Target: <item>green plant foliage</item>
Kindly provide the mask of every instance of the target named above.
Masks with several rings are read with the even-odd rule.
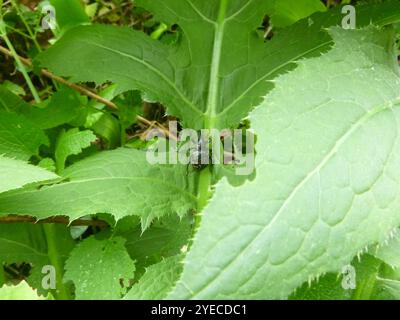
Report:
[[[129,292],[124,297],[125,300],[137,300],[141,299],[148,300],[152,299],[157,300],[164,299],[175,283],[178,279],[183,267],[181,261],[183,256],[177,255],[166,259],[149,267],[146,272],[137,284],[135,284]]]
[[[48,180],[53,180],[59,177],[58,176],[50,172],[37,167],[33,166],[21,161],[0,156],[0,193],[14,189],[17,189],[31,183],[40,182]]]
[[[129,256],[124,246],[125,239],[116,237],[102,241],[92,237],[85,240],[74,249],[66,263],[66,271],[64,281],[73,281],[76,289],[75,291],[76,299],[120,299],[125,292],[130,280],[134,278],[135,265]],[[113,272],[108,272],[113,269]]]
[[[3,286],[0,290],[0,300],[44,300],[44,298],[43,297],[39,297],[37,293],[25,282],[24,281],[14,286]]]
[[[95,135],[89,130],[81,131],[80,132],[78,128],[74,128],[67,131],[62,130],[57,140],[56,151],[55,149],[56,166],[59,173],[65,168],[65,163],[68,157],[72,155],[77,155],[81,153],[83,149],[88,147],[97,139]]]
[[[85,12],[84,7],[81,2],[82,1],[76,0],[65,1],[63,0],[50,0],[50,4],[55,8],[57,24],[61,34],[70,29],[79,25],[84,24],[89,24],[90,21],[88,17]]]
[[[128,215],[138,215],[142,220],[142,226],[145,230],[154,218],[176,213],[181,217],[197,204],[191,181],[185,175],[187,170],[186,166],[154,166],[147,163],[145,151],[121,148],[116,150],[101,153],[78,162],[62,172],[63,181],[51,186],[35,189],[28,188],[0,195],[0,215],[6,215],[10,213],[35,216],[40,219],[56,215],[64,215],[69,217],[73,220],[87,215],[105,212],[113,215],[116,221]]]
[[[0,1],[0,299],[114,300],[159,299],[310,299],[363,300],[400,299],[400,243],[397,230],[400,226],[400,107],[400,0],[352,1],[355,11],[342,12],[342,6],[351,1],[287,0],[100,0]],[[190,144],[179,139],[186,131],[212,134],[215,143],[208,151],[221,150],[228,161],[222,163],[176,164],[174,145],[184,149]],[[254,156],[254,170],[240,176],[243,154]],[[202,142],[186,151],[190,159],[203,158]],[[155,164],[149,157],[161,155],[166,141],[168,162]],[[40,10],[51,3],[55,15]],[[42,19],[53,19],[47,28]],[[224,149],[232,141],[235,150]]]
[[[0,153],[8,157],[23,160],[28,160],[33,156],[38,155],[39,147],[42,145],[46,145],[49,143],[47,138],[43,131],[34,123],[20,115],[3,111],[0,111]]]
[[[254,181],[237,190],[224,181],[217,186],[215,196],[205,211],[201,227],[186,261],[185,271],[171,298],[285,298],[302,283],[330,271],[337,271],[370,243],[382,241],[388,233],[400,223],[398,215],[399,207],[398,167],[399,143],[397,132],[400,80],[393,49],[393,31],[373,28],[351,31],[334,28],[329,31],[335,42],[334,48],[324,56],[300,62],[296,70],[275,80],[276,88],[266,97],[266,101],[250,117],[254,129],[258,134],[257,176]],[[367,79],[376,90],[368,90],[361,84]],[[295,85],[304,80],[311,91]],[[254,213],[251,217],[242,213],[249,210]],[[318,72],[322,67],[325,71],[323,75]],[[247,200],[256,196],[250,204]]]
[[[30,264],[31,268],[27,281],[32,287],[37,288],[38,292],[46,296],[50,291],[42,287],[42,280],[44,275],[42,271],[45,266],[53,265],[58,262],[54,260],[58,258],[63,265],[75,244],[71,237],[67,227],[60,225],[54,226],[57,236],[54,240],[57,248],[57,258],[52,254],[48,237],[47,238],[46,228],[40,225],[22,224],[14,224],[0,225],[0,260],[1,264],[9,265],[15,263],[19,264],[24,263]],[[51,289],[54,296],[58,297],[58,293]]]
[[[316,12],[321,11],[326,11],[326,8],[322,2],[318,0],[313,1],[307,0],[277,0],[273,1],[272,8],[270,12],[271,17],[271,21],[274,26],[281,27],[285,27],[290,25],[294,23],[303,18],[307,17]]]
[[[152,101],[164,102],[170,113],[181,118],[184,125],[196,129],[203,127],[228,128],[238,123],[255,106],[262,102],[262,97],[273,87],[269,81],[281,73],[293,68],[293,63],[299,59],[315,55],[327,49],[331,44],[331,39],[321,28],[341,23],[342,15],[338,12],[318,16],[309,28],[309,22],[305,21],[282,32],[267,46],[256,29],[261,23],[264,11],[271,5],[266,1],[218,1],[214,2],[169,0],[140,0],[135,2],[155,13],[157,18],[170,24],[178,23],[182,30],[181,40],[168,46],[132,29],[100,25],[80,27],[69,32],[49,50],[39,56],[37,60],[40,64],[61,75],[70,77],[72,81],[94,81],[99,84],[108,81],[116,82],[120,86],[120,90],[139,89],[147,93]],[[382,12],[375,7],[366,7],[359,20],[360,25],[369,24],[371,20],[380,21]],[[394,5],[387,4],[383,9],[389,12]],[[308,40],[299,44],[299,36]],[[63,56],[69,56],[68,62],[63,60]],[[92,59],[84,59],[88,55]]]

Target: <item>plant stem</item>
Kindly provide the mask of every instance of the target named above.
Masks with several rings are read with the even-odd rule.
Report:
[[[63,276],[64,272],[63,263],[60,257],[59,253],[60,251],[58,247],[57,240],[57,231],[54,224],[48,224],[43,226],[46,238],[48,249],[48,256],[50,261],[52,265],[56,271],[56,294],[58,299],[63,300],[67,300],[71,299],[68,290],[63,282]]]
[[[23,64],[14,47],[8,37],[6,31],[4,23],[2,19],[0,21],[0,35],[4,40],[11,53],[11,54],[15,60],[17,65],[25,80],[34,98],[36,103],[40,103],[41,101],[40,97],[29,76],[24,64]]]
[[[38,42],[37,42],[35,34],[32,31],[29,25],[26,21],[19,7],[15,2],[15,0],[11,0],[12,5],[16,10],[16,11],[25,27],[29,34],[30,38],[33,42],[38,51],[41,52],[42,50]]]
[[[359,281],[361,282],[357,283],[357,287],[354,292],[352,296],[353,301],[354,300],[370,300],[373,292],[375,288],[376,281],[378,274],[379,273],[372,273],[363,281]]]
[[[352,295],[352,300],[370,300],[376,288],[377,278],[380,272],[382,266],[382,262],[376,259],[368,259],[368,255],[363,259],[367,259],[368,267],[367,271],[362,272],[361,274],[366,274],[362,278],[356,281],[357,286]]]
[[[209,93],[207,100],[207,108],[205,114],[204,127],[207,131],[216,127],[216,123],[215,119],[218,102],[220,87],[220,81],[219,72],[222,53],[223,33],[225,24],[224,22],[229,1],[227,0],[221,0],[219,10],[214,39],[214,44],[212,56],[212,63],[210,73]],[[200,173],[198,185],[198,198],[197,213],[195,219],[195,233],[199,226],[201,218],[200,214],[206,205],[210,195],[211,177],[211,169],[208,167]]]
[[[197,213],[195,217],[195,231],[196,231],[200,224],[201,218],[200,214],[204,208],[207,204],[210,195],[209,193],[211,182],[211,172],[209,166],[201,171],[198,184],[198,192]]]

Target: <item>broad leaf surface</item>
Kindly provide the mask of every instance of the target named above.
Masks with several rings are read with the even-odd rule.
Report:
[[[383,29],[349,30],[334,28],[329,31],[335,40],[335,47],[323,56],[300,62],[295,70],[276,79],[276,89],[266,96],[264,103],[250,116],[252,127],[257,135],[256,179],[239,188],[232,187],[225,181],[218,184],[213,198],[206,209],[192,248],[188,255],[183,275],[170,298],[259,298],[284,298],[304,282],[327,272],[336,272],[366,246],[383,240],[390,231],[400,223],[400,144],[398,124],[400,120],[400,78],[392,31]]]
[[[197,199],[194,195],[193,184],[185,175],[188,167],[181,165],[150,165],[146,158],[146,152],[132,149],[118,149],[113,151],[103,152],[74,164],[65,170],[61,176],[65,179],[58,184],[41,188],[37,190],[28,189],[15,192],[5,193],[0,196],[0,215],[13,214],[31,215],[41,219],[56,215],[64,215],[69,217],[73,220],[88,215],[99,213],[108,213],[113,215],[116,220],[128,215],[136,215],[140,217],[144,228],[148,227],[154,218],[172,214],[185,215],[190,209],[195,207]]]
[[[99,25],[79,27],[69,32],[50,49],[38,57],[37,62],[41,65],[76,82],[91,81],[102,83],[109,81],[117,83],[121,91],[133,89],[144,91],[151,99],[163,103],[168,109],[170,114],[178,116],[186,127],[197,129],[204,127],[211,128],[229,128],[236,125],[252,108],[262,102],[262,97],[274,86],[267,80],[271,80],[281,73],[295,67],[294,62],[303,58],[317,55],[329,48],[332,43],[331,37],[320,28],[341,24],[343,16],[338,10],[314,16],[311,21],[302,21],[278,33],[272,40],[265,43],[261,32],[256,31],[262,24],[263,14],[271,9],[272,2],[259,0],[215,1],[193,0],[186,1],[176,0],[136,0],[136,4],[142,6],[155,14],[155,18],[170,25],[178,24],[181,29],[179,38],[172,45],[167,45],[144,34],[127,28]],[[372,21],[378,23],[387,21],[387,16],[399,18],[400,10],[397,2],[391,2],[380,5],[360,7],[357,11],[358,26],[368,25]]]

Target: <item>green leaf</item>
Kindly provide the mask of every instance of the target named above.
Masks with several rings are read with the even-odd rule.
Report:
[[[399,168],[400,143],[397,125],[400,120],[400,80],[396,54],[393,49],[394,40],[392,29],[345,30],[331,27],[330,32],[335,41],[334,49],[322,56],[299,62],[295,70],[275,80],[276,88],[265,98],[265,102],[250,115],[252,127],[257,135],[256,179],[242,187],[234,188],[224,181],[217,185],[215,195],[206,209],[192,248],[187,257],[183,276],[170,298],[237,298],[284,298],[304,282],[327,272],[336,272],[369,244],[382,241],[400,223]]]
[[[65,167],[65,163],[68,157],[72,155],[77,155],[81,153],[83,149],[88,147],[96,140],[96,136],[89,130],[79,131],[79,128],[74,128],[67,131],[62,130],[58,138],[55,152],[56,164],[57,172],[61,172]]]
[[[28,160],[33,156],[38,154],[39,145],[48,145],[48,139],[42,130],[37,127],[36,124],[30,121],[26,118],[20,115],[3,111],[0,111],[0,153],[8,157],[15,158],[21,160]]]
[[[317,281],[317,283],[313,283],[311,286],[306,283],[302,287],[297,289],[294,295],[290,297],[292,301],[293,300],[347,300],[351,299],[352,290],[347,290],[343,289],[342,284],[342,278],[335,274],[328,274]]]
[[[129,280],[133,279],[135,270],[135,265],[129,256],[124,246],[125,240],[119,237],[103,240],[98,240],[94,237],[90,237],[78,245],[72,252],[66,263],[66,271],[64,281],[72,281],[75,285],[75,298],[79,300],[102,299],[120,299],[126,292],[126,288],[129,284]]]
[[[178,255],[167,258],[162,261],[147,268],[146,273],[140,279],[138,283],[134,285],[130,291],[124,296],[123,300],[159,300],[164,299],[173,287],[173,286],[178,279],[183,267],[182,263],[182,255]]]
[[[0,106],[3,110],[17,113],[24,116],[34,123],[41,129],[50,129],[69,122],[78,117],[80,104],[79,95],[73,90],[67,87],[63,87],[58,91],[49,99],[42,103],[46,106],[32,106],[28,104],[19,97],[1,86],[0,87]]]
[[[263,96],[274,87],[270,81],[280,74],[295,67],[294,62],[300,59],[317,55],[327,50],[332,44],[332,40],[322,28],[340,24],[343,17],[339,10],[313,17],[312,24],[308,21],[303,21],[283,31],[266,43],[257,29],[261,25],[264,13],[272,4],[268,1],[248,0],[231,1],[225,0],[214,1],[192,0],[188,1],[174,0],[138,0],[134,2],[155,13],[155,18],[171,25],[177,23],[180,28],[178,40],[169,45],[165,44],[137,31],[127,28],[99,25],[79,27],[69,32],[47,51],[39,56],[36,62],[60,75],[68,77],[75,82],[93,81],[99,84],[109,81],[117,83],[121,91],[135,89],[145,91],[149,100],[161,102],[168,108],[168,112],[179,117],[185,126],[195,129],[206,128],[229,128],[238,124],[240,120],[246,116],[252,107],[261,104]],[[358,26],[368,25],[371,21],[378,22],[389,13],[393,16],[400,15],[400,9],[395,1],[375,6],[364,6],[357,10]]]
[[[125,245],[132,258],[136,261],[136,268],[139,274],[148,266],[159,262],[163,259],[180,253],[182,249],[189,244],[189,240],[192,234],[192,223],[193,217],[189,216],[184,217],[181,219],[175,215],[170,217],[166,217],[154,222],[150,228],[143,232],[140,225],[134,228],[130,228],[122,232],[115,231],[117,235],[123,237],[127,240]]]
[[[115,148],[120,145],[121,139],[121,129],[119,121],[115,117],[108,113],[99,112],[94,114],[95,118],[99,116],[98,120],[94,124],[89,126],[91,130],[92,130],[97,134],[102,137],[107,141],[107,146],[111,149]]]
[[[394,268],[399,268],[400,266],[400,239],[398,235],[396,235],[385,243],[375,246],[371,249],[371,253],[377,258],[383,261],[390,266]]]
[[[313,283],[305,284],[300,288],[296,290],[296,293],[290,298],[294,300],[333,300],[385,300],[394,298],[390,291],[386,287],[384,281],[396,282],[395,280],[383,279],[381,277],[388,276],[385,264],[381,261],[368,254],[364,254],[361,258],[355,258],[349,267],[353,270],[351,273],[334,274],[330,273]],[[354,280],[354,288],[346,287]]]
[[[196,200],[193,182],[186,177],[187,167],[182,165],[151,165],[147,162],[145,150],[121,149],[103,152],[81,161],[67,168],[63,173],[64,182],[36,190],[28,189],[0,195],[0,216],[7,214],[31,215],[41,219],[47,217],[57,215],[64,215],[69,217],[73,220],[83,216],[99,213],[110,213],[118,220],[129,215],[138,215],[142,220],[142,225],[145,230],[154,218],[175,214],[182,216],[196,206]]]
[[[30,105],[9,90],[4,84],[0,84],[0,104],[1,110],[7,111],[11,111],[23,109],[29,109]]]
[[[9,286],[7,285],[0,288],[0,300],[45,300],[45,298],[43,297],[39,297],[36,291],[31,288],[24,280],[17,285],[13,286],[11,285]]]
[[[326,11],[325,5],[319,0],[274,0],[272,6],[271,15],[270,13],[272,25],[276,27],[285,27],[290,25],[300,20],[309,16],[314,13],[319,11],[322,12]]]
[[[52,180],[58,178],[58,176],[51,172],[45,170],[41,168],[30,165],[22,161],[7,158],[0,156],[0,193],[3,192],[14,189],[17,189],[31,183],[44,181],[48,180]]]
[[[15,83],[8,80],[5,80],[1,85],[1,87],[3,87],[8,90],[14,94],[18,96],[25,96],[26,94],[24,88],[16,84]]]
[[[58,27],[60,30],[61,34],[70,29],[77,26],[84,24],[88,24],[90,21],[80,0],[50,0],[51,5],[55,7],[56,18]]]
[[[54,128],[63,124],[68,123],[79,116],[80,101],[79,96],[75,91],[67,87],[63,87],[58,91],[47,101],[47,105],[43,108],[34,107],[19,109],[19,112],[36,124],[42,129],[47,129]]]
[[[49,158],[44,158],[38,163],[38,167],[45,169],[49,171],[54,172],[56,171],[55,162],[53,159]]]

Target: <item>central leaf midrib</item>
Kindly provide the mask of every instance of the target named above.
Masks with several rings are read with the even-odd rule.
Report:
[[[207,107],[204,122],[204,126],[207,130],[215,127],[215,119],[217,112],[218,98],[220,81],[219,76],[223,40],[225,24],[225,18],[228,5],[228,0],[221,0],[215,31],[213,51],[212,55],[210,73],[209,86],[207,102]]]
[[[177,185],[160,180],[155,178],[151,178],[144,176],[142,177],[107,177],[91,178],[81,179],[73,181],[70,181],[66,183],[56,184],[51,186],[47,189],[43,189],[43,191],[49,190],[53,190],[55,189],[64,187],[66,185],[78,184],[83,183],[99,181],[118,180],[127,180],[131,181],[136,180],[142,180],[151,181],[162,184],[169,188],[174,189],[181,192],[189,198],[193,200],[197,201],[197,198],[191,193],[185,189],[180,189]],[[37,192],[37,190],[29,190],[27,191],[18,193],[18,195],[22,195],[31,194]],[[16,194],[12,194],[4,198],[12,197]]]

